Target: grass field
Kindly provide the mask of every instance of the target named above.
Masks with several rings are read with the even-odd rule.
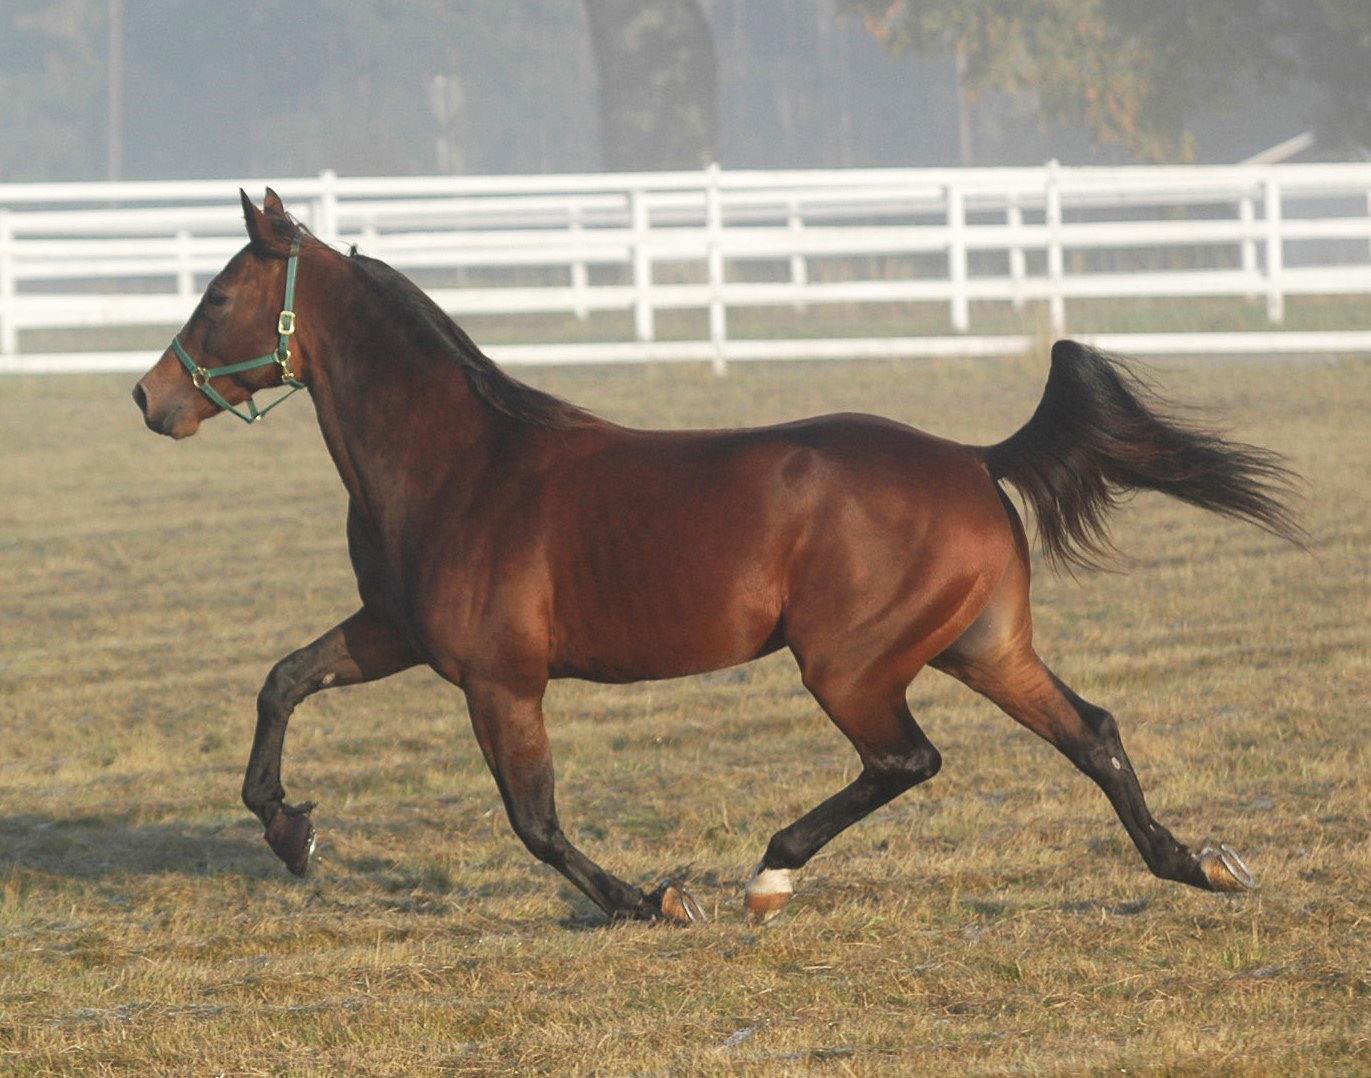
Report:
[[[1186,841],[1220,838],[1237,846],[1262,881],[1256,894],[1225,899],[1150,878],[1099,791],[1051,750],[950,679],[928,671],[910,689],[912,708],[946,759],[942,774],[839,838],[799,874],[799,894],[783,918],[759,930],[741,919],[741,883],[773,831],[853,777],[855,757],[802,690],[786,656],[710,677],[615,688],[559,682],[548,697],[562,818],[573,838],[614,872],[643,885],[680,873],[713,918],[705,927],[612,926],[514,839],[466,725],[460,694],[423,671],[309,700],[294,718],[284,768],[293,799],[317,798],[320,847],[310,879],[288,877],[237,797],[260,682],[273,661],[356,607],[342,536],[344,497],[304,401],[294,401],[253,430],[221,418],[181,445],[148,434],[128,397],[131,377],[8,377],[0,391],[0,1074],[398,1074],[1371,1073],[1371,498],[1371,364],[1345,362],[1169,364],[1160,377],[1171,395],[1225,412],[1237,436],[1283,451],[1305,476],[1310,552],[1156,497],[1138,497],[1116,522],[1128,573],[1036,578],[1037,645],[1075,689],[1115,712],[1155,813]],[[697,368],[541,371],[528,379],[623,422],[664,426],[749,424],[844,408],[879,412],[964,441],[993,441],[1021,425],[1038,401],[1047,363],[1032,360],[736,367],[722,381]]]

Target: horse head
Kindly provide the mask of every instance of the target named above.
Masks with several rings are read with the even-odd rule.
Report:
[[[138,382],[132,394],[150,430],[178,439],[194,435],[203,421],[226,410],[251,423],[279,402],[259,410],[253,400],[254,393],[273,386],[288,385],[292,390],[305,387],[307,361],[295,346],[294,286],[296,265],[306,233],[288,216],[278,196],[268,188],[261,211],[240,191],[249,242],[209,284],[192,315],[153,367]]]

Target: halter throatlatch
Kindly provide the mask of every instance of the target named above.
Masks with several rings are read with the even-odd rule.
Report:
[[[287,263],[285,293],[277,324],[278,346],[272,353],[249,360],[214,368],[205,368],[196,363],[179,341],[179,335],[172,340],[172,348],[191,378],[192,384],[216,405],[247,423],[256,422],[304,386],[296,377],[291,366],[290,340],[296,331],[294,305],[295,284],[300,244],[298,240],[293,242]],[[265,408],[259,410],[250,396],[246,402],[248,411],[244,412],[230,404],[211,384],[211,379],[243,372],[274,363],[279,367],[283,384],[291,388]]]

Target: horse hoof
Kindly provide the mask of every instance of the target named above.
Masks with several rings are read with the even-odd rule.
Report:
[[[705,923],[707,919],[702,909],[692,895],[677,883],[665,882],[649,898],[651,903],[661,915],[661,919],[684,925]]]
[[[299,807],[283,806],[282,810],[278,811],[266,828],[265,838],[274,853],[283,861],[290,872],[298,877],[304,877],[308,873],[310,862],[316,843],[316,832],[309,815],[315,804],[310,803]]]
[[[1218,892],[1237,893],[1253,890],[1256,885],[1255,877],[1235,851],[1227,845],[1221,843],[1217,848],[1205,847],[1198,856],[1198,861],[1211,890]]]
[[[777,916],[790,901],[794,893],[791,869],[765,869],[759,863],[747,885],[745,893],[745,910],[748,921],[754,924],[763,924]]]

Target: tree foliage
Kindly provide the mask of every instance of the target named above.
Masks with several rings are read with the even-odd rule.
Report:
[[[8,2],[1,6],[0,33],[0,179],[24,177],[42,169],[56,175],[89,177],[100,176],[106,145],[104,122],[106,21],[103,11],[96,12],[90,0],[48,0],[44,2]]]
[[[1192,123],[1197,116],[1230,103],[1234,94],[1255,84],[1271,90],[1300,79],[1319,88],[1324,134],[1371,144],[1371,6],[1361,0],[1164,0],[908,0],[841,0],[842,11],[859,17],[868,31],[893,51],[958,56],[963,66],[962,91],[970,98],[989,90],[1032,96],[1042,121],[1084,127],[1098,143],[1119,143],[1143,159],[1191,160],[1196,149]]]

